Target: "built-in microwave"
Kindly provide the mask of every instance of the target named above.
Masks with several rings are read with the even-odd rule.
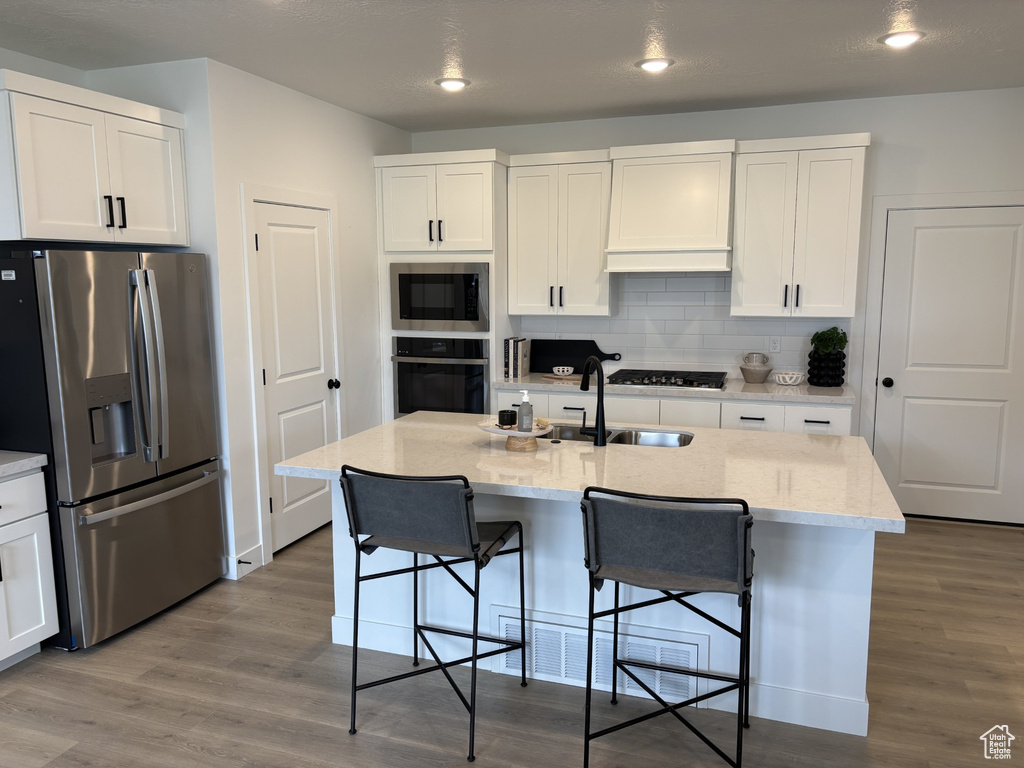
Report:
[[[390,267],[392,324],[393,330],[421,330],[443,332],[455,332],[488,331],[488,263],[392,263]]]

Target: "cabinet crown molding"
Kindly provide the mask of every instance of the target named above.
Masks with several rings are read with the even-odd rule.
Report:
[[[558,165],[599,162],[607,162],[610,158],[610,153],[608,149],[588,150],[512,155],[509,158],[509,167],[525,166]]]
[[[617,147],[612,147],[609,151],[610,159],[625,159],[721,153],[728,153],[735,152],[737,142],[731,139],[723,140],[699,141]]]
[[[850,133],[845,134],[799,137],[791,137],[775,139],[741,140],[737,142],[737,153],[742,154],[763,152],[794,151],[817,149],[826,149],[856,147],[868,147],[871,142],[871,133]]]
[[[0,69],[0,90],[7,90],[123,116],[180,129],[185,129],[185,116],[180,113],[79,87],[6,69]]]
[[[509,166],[509,154],[497,149],[482,149],[480,150],[467,150],[374,156],[373,163],[375,168],[388,167],[400,167],[422,165],[437,165],[463,163],[488,162],[494,162],[504,166]]]

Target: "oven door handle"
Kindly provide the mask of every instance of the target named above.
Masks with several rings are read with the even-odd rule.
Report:
[[[422,363],[476,365],[487,365],[490,361],[485,358],[477,358],[473,359],[459,358],[413,357],[409,356],[393,355],[390,360],[398,362]]]

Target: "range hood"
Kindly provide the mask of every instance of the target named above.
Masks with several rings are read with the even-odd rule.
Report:
[[[731,218],[733,163],[736,146],[734,139],[611,148],[610,155],[613,163],[611,207],[607,253],[607,272],[723,272],[731,269]]]

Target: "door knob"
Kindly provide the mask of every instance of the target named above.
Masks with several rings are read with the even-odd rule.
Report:
[[[333,389],[340,388],[340,381],[336,379],[328,379],[328,388]]]
[[[882,379],[882,385],[887,388],[891,388],[894,384],[894,380],[890,377],[886,377]]]

